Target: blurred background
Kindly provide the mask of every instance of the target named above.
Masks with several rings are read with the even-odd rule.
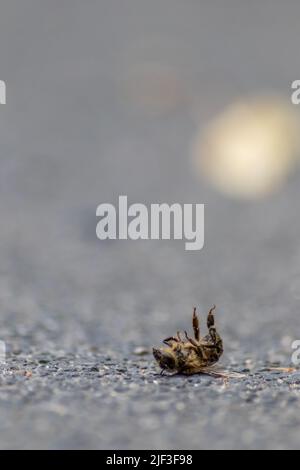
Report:
[[[298,211],[300,186],[297,106],[291,104],[291,83],[299,78],[300,60],[298,48],[300,4],[296,1],[202,1],[156,0],[64,1],[11,0],[0,2],[0,78],[7,84],[7,105],[0,105],[0,333],[10,349],[50,351],[59,348],[68,351],[91,347],[128,353],[139,346],[159,345],[162,338],[188,327],[194,304],[203,316],[214,303],[218,308],[218,321],[226,346],[223,364],[229,363],[232,353],[238,361],[250,357],[290,364],[292,340],[300,337],[299,305],[300,295],[300,221]],[[99,241],[96,237],[96,207],[103,202],[117,203],[120,194],[128,195],[129,203],[205,203],[205,248],[198,252],[185,252],[183,242],[161,241]]]

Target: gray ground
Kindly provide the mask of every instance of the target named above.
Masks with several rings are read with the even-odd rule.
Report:
[[[0,4],[0,73],[8,88],[7,105],[0,107],[1,170],[0,175],[0,325],[1,339],[7,343],[8,355],[0,377],[0,448],[299,448],[300,402],[300,373],[288,374],[263,370],[270,365],[289,366],[291,361],[291,341],[300,338],[299,303],[300,298],[299,173],[293,176],[288,186],[272,197],[256,203],[241,203],[224,198],[194,176],[189,163],[189,150],[199,124],[205,123],[215,112],[241,94],[277,89],[289,100],[291,81],[298,78],[300,62],[298,51],[300,3],[296,1],[184,1],[170,0],[54,1],[9,0]],[[116,202],[119,194],[127,194],[131,202],[206,202],[206,245],[202,252],[186,252],[182,242],[99,242],[95,235],[97,205],[102,202]],[[203,316],[214,302],[218,305],[217,321],[226,345],[222,366],[247,373],[245,380],[224,382],[204,376],[184,377],[160,377],[150,355],[136,356],[134,348],[158,346],[162,338],[189,326],[193,305],[197,305]],[[151,66],[174,84],[152,89],[147,80],[152,83]],[[149,64],[142,87],[130,85],[140,82],[139,67],[142,62]]]

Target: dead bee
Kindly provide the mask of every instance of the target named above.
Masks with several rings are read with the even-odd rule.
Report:
[[[163,342],[168,346],[165,348],[157,349],[153,348],[153,353],[154,357],[162,369],[162,373],[165,370],[188,375],[199,373],[204,373],[220,377],[227,377],[228,374],[214,370],[210,367],[218,362],[223,353],[223,342],[215,327],[214,313],[216,305],[209,311],[207,319],[208,335],[200,339],[200,334],[199,321],[196,312],[196,308],[194,308],[192,321],[194,333],[194,338],[190,338],[185,330],[185,340],[182,339],[178,331],[176,336],[167,338]]]

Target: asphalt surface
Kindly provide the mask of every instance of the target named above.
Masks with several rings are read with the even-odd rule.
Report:
[[[300,338],[299,172],[294,174],[286,187],[262,201],[244,202],[225,198],[196,177],[189,162],[190,147],[198,129],[220,109],[240,95],[274,89],[290,99],[290,82],[298,78],[300,63],[298,48],[300,3],[292,1],[233,1],[223,2],[138,1],[80,2],[67,0],[63,2],[9,1],[0,5],[0,78],[7,83],[7,104],[0,107],[0,338],[7,344],[7,358],[0,375],[0,448],[107,448],[112,449],[299,448],[300,402],[300,373],[270,372],[266,368],[291,366],[291,342]],[[120,194],[126,194],[130,201],[148,204],[158,202],[205,203],[205,248],[199,252],[186,252],[182,241],[97,241],[95,208],[102,202],[116,203]],[[211,305],[217,304],[217,323],[226,347],[221,366],[247,375],[244,379],[224,381],[205,376],[181,377],[161,377],[150,353],[138,356],[135,349],[157,347],[165,337],[190,327],[192,307],[197,305],[203,319]]]

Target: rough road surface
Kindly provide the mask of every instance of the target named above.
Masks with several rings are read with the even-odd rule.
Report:
[[[100,448],[115,449],[146,448],[159,449],[240,448],[275,448],[298,447],[299,405],[300,383],[300,373],[288,374],[277,372],[266,372],[264,364],[251,365],[237,366],[232,370],[242,370],[247,377],[237,380],[231,379],[227,382],[207,376],[173,377],[160,376],[150,364],[148,355],[141,359],[128,355],[87,352],[83,354],[66,354],[58,353],[19,355],[9,360],[11,366],[1,374],[1,413],[3,421],[2,427],[1,446],[5,448],[17,447],[58,448]],[[284,439],[278,428],[284,431]]]

